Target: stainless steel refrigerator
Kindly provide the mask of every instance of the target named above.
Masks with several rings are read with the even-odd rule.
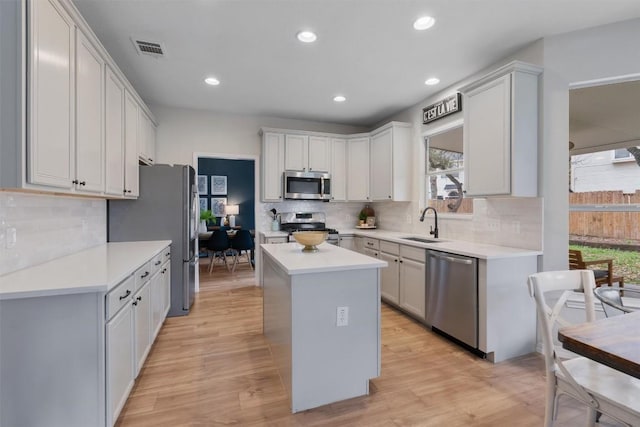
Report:
[[[195,286],[195,274],[198,262],[197,239],[198,215],[199,211],[197,187],[195,180],[195,170],[189,165],[155,165],[139,167],[139,196],[137,200],[109,200],[108,205],[108,240],[113,242],[124,241],[171,240],[171,305],[168,316],[187,315],[194,300]]]

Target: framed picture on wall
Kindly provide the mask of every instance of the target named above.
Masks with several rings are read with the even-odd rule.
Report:
[[[207,208],[208,201],[206,197],[200,197],[199,200],[200,208],[200,212],[207,210],[208,206]]]
[[[211,195],[227,195],[227,176],[211,176]]]
[[[204,195],[208,194],[207,190],[208,190],[207,180],[208,176],[206,175],[198,175],[198,192],[200,195]]]
[[[226,216],[225,215],[225,207],[227,202],[227,198],[211,198],[211,209],[213,216],[220,217]]]

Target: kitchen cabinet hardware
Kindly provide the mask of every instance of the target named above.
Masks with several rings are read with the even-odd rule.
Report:
[[[79,184],[79,185],[84,186],[86,185],[86,181],[81,181]]]
[[[121,300],[122,300],[126,298],[131,294],[131,290],[129,290],[127,289],[126,293],[118,298]]]
[[[72,184],[77,184],[80,182],[76,179],[72,181]]]
[[[138,301],[136,300],[135,299],[132,303],[133,306],[137,306],[138,305]]]
[[[148,271],[144,271],[146,272],[139,277],[143,278],[146,278],[150,273]]]
[[[166,252],[168,253],[165,253],[165,256],[170,256],[170,252]]]
[[[142,296],[138,296],[136,299],[137,301],[141,301],[142,300]]]
[[[157,266],[161,264],[161,261],[159,260],[155,262],[154,265]]]

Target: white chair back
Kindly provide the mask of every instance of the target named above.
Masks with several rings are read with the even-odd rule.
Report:
[[[576,355],[563,349],[556,338],[558,328],[572,325],[562,315],[562,311],[569,296],[574,292],[584,292],[585,321],[590,322],[595,319],[594,297],[595,279],[592,270],[568,270],[566,271],[558,271],[544,272],[531,275],[528,282],[530,295],[535,299],[536,303],[545,360],[546,376],[555,376],[555,369],[560,369],[575,388],[576,393],[582,396],[584,400],[588,402],[592,400],[582,387],[577,384],[563,366],[561,359],[575,357]],[[558,297],[553,306],[549,306],[550,297]]]

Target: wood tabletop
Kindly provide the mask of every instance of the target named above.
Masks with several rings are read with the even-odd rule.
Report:
[[[640,311],[628,314],[563,328],[558,331],[558,339],[562,342],[563,348],[640,379]]]

